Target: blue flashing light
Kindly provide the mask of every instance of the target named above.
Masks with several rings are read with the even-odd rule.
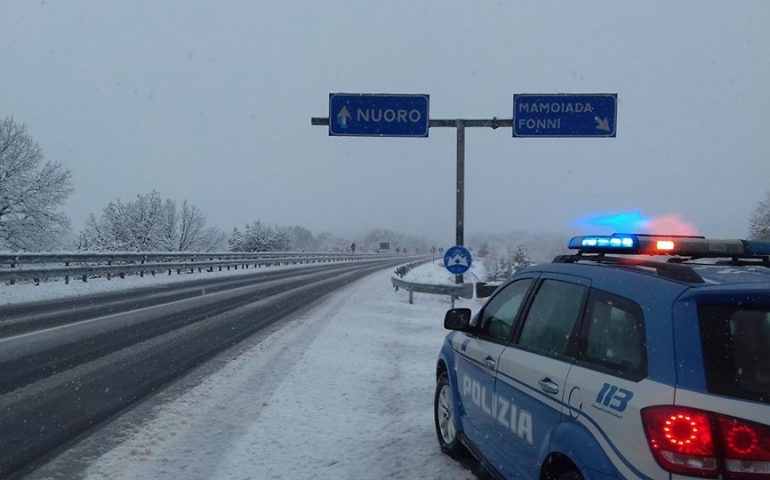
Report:
[[[644,231],[650,223],[652,219],[643,215],[641,211],[625,211],[627,212],[607,213],[599,213],[579,218],[572,223],[582,230],[607,231],[615,232],[632,231]]]
[[[747,253],[754,255],[770,255],[770,242],[766,241],[760,241],[748,240],[744,242],[745,248]]]
[[[637,236],[633,235],[603,235],[581,236],[571,238],[568,245],[568,249],[573,249],[598,252],[603,251],[609,252],[623,250],[621,251],[636,250],[639,245],[639,240]]]

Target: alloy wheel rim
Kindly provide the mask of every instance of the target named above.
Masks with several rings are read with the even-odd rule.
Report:
[[[444,442],[448,444],[453,442],[456,435],[456,431],[454,427],[452,407],[450,397],[450,389],[448,385],[443,385],[439,393],[439,397],[436,414],[440,433]]]

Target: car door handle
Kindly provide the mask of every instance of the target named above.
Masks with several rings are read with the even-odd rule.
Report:
[[[490,356],[487,356],[484,360],[483,362],[486,367],[492,369],[494,369],[496,365],[496,361]]]
[[[549,378],[547,377],[542,379],[538,382],[542,390],[547,393],[553,394],[557,394],[559,391],[559,386]]]

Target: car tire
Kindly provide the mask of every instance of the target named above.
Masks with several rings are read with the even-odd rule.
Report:
[[[460,440],[459,431],[455,428],[454,406],[452,389],[446,372],[442,372],[437,379],[437,384],[434,399],[434,419],[437,436],[441,450],[448,455],[453,458],[459,459],[467,457],[468,452]]]

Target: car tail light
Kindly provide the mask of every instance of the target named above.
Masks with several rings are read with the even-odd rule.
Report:
[[[642,418],[647,440],[654,457],[661,467],[670,472],[707,478],[725,477],[732,479],[770,479],[770,427],[732,417],[696,409],[672,406],[658,406],[642,410]]]
[[[666,406],[664,407],[652,407],[642,411],[642,416],[648,443],[656,460],[667,471],[703,477],[717,477],[719,473],[715,445],[709,416],[697,410]]]
[[[723,448],[726,474],[730,478],[770,478],[770,427],[748,422],[734,418],[720,415],[717,419],[723,440]]]

